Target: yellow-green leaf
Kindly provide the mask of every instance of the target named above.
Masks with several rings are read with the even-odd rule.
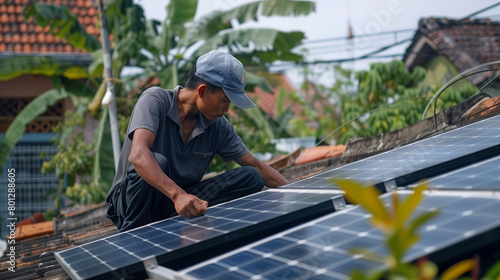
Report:
[[[374,186],[364,187],[357,183],[347,180],[333,180],[343,191],[345,191],[347,200],[355,204],[359,204],[363,207],[374,216],[374,219],[377,219],[387,224],[390,224],[390,218],[387,211],[382,202],[379,198],[380,193]]]
[[[402,225],[411,215],[417,206],[421,201],[423,197],[423,196],[422,192],[427,189],[427,184],[421,184],[415,188],[413,193],[407,197],[407,199],[403,202],[399,208],[396,213],[396,225]]]
[[[332,182],[339,186],[345,193],[345,196],[348,201],[354,204],[363,204],[363,197],[364,199],[363,190],[363,186],[355,182],[347,180],[341,180],[333,179]]]
[[[438,272],[438,268],[436,264],[432,262],[428,261],[426,261],[422,263],[419,268],[420,276],[421,279],[434,279],[436,276]]]
[[[469,259],[471,260],[465,260],[455,264],[449,268],[445,271],[443,273],[440,279],[443,280],[451,280],[456,279],[460,276],[469,271],[473,270],[477,264],[475,260]]]
[[[375,262],[386,263],[386,261],[387,257],[370,251],[366,249],[362,248],[349,248],[348,251],[351,255],[362,255],[362,257],[368,260],[371,260]]]
[[[412,234],[413,233],[417,232],[420,227],[431,219],[440,214],[440,211],[438,210],[433,210],[431,211],[425,212],[419,215],[414,219],[412,221],[409,226],[409,230]]]

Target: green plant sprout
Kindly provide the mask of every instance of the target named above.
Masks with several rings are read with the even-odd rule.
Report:
[[[373,186],[365,187],[355,182],[348,180],[333,180],[332,182],[339,186],[345,193],[346,199],[352,203],[359,205],[371,214],[370,223],[383,233],[385,245],[390,255],[383,256],[362,248],[354,248],[349,250],[351,254],[360,255],[367,259],[377,262],[382,262],[388,270],[367,272],[357,271],[352,272],[351,279],[360,280],[391,279],[419,279],[424,280],[436,279],[439,271],[437,265],[425,258],[421,258],[415,264],[404,262],[405,253],[420,239],[419,229],[427,222],[438,215],[441,211],[433,209],[419,214],[414,213],[423,198],[423,193],[428,187],[427,183],[420,184],[405,199],[401,199],[396,192],[392,193],[389,207],[384,206],[384,202],[380,198],[380,192]],[[458,262],[444,271],[440,276],[440,280],[463,279],[479,279],[479,260],[475,258]],[[500,262],[498,262],[484,275],[482,279],[500,280]],[[459,278],[467,272],[471,272],[471,277]]]

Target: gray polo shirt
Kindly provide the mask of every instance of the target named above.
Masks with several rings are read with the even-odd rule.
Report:
[[[166,90],[159,87],[153,87],[146,90],[140,97],[133,110],[127,131],[127,136],[123,145],[117,170],[110,193],[111,194],[116,185],[122,182],[128,168],[131,164],[128,160],[135,129],[144,128],[150,130],[155,134],[155,140],[150,150],[166,157],[169,164],[168,176],[182,188],[199,182],[203,176],[214,155],[218,154],[226,161],[237,159],[249,152],[229,121],[224,116],[214,121],[210,121],[200,114],[198,121],[186,144],[184,144],[182,131],[177,104],[179,91],[182,87],[178,86],[173,90]]]

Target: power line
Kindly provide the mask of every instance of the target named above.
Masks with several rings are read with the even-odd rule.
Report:
[[[322,64],[327,64],[340,63],[349,62],[357,60],[372,59],[379,59],[388,58],[401,57],[405,54],[398,53],[400,54],[377,55],[373,55],[369,56],[365,55],[361,57],[353,58],[332,59],[330,60],[319,60],[307,62],[283,64],[277,64],[272,66],[272,68],[287,67],[289,67],[289,69],[292,69],[298,66],[306,66]],[[283,71],[287,69],[279,69]]]
[[[355,38],[359,38],[377,36],[392,34],[402,33],[407,32],[413,32],[416,30],[413,28],[411,29],[404,29],[389,31],[374,33],[368,34],[364,34],[355,36]],[[312,44],[341,40],[352,40],[348,37],[344,36],[340,37],[336,37],[323,39],[311,40],[307,40],[303,43],[305,44]]]
[[[497,2],[497,3],[482,9],[471,14],[459,20],[462,21],[466,19],[474,16],[478,14],[482,13],[495,7],[500,5],[500,2]]]
[[[320,64],[337,63],[348,62],[367,59],[370,58],[382,58],[403,56],[400,54],[391,54],[387,55],[377,56],[376,55],[382,52],[410,41],[414,38],[412,37],[394,43],[389,45],[385,45],[381,47],[376,50],[360,56],[351,58],[336,59],[326,60],[318,60],[310,62],[306,62],[298,63],[299,66]],[[415,32],[415,29],[403,29],[399,30],[382,32],[371,34],[365,34],[354,37],[355,38],[371,37],[375,36],[381,36],[389,34],[394,34],[406,32]],[[333,38],[323,39],[311,41],[307,41],[300,46],[307,48],[306,45],[309,44],[313,44],[336,41],[345,40],[353,40],[346,37],[337,37]],[[493,8],[500,5],[500,2],[497,3],[470,14],[460,20],[463,20],[477,15]],[[321,48],[320,46],[315,48]],[[327,48],[328,46],[322,47]]]

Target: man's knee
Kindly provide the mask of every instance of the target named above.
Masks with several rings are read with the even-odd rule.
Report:
[[[240,168],[243,169],[240,171],[242,175],[245,179],[246,184],[247,184],[254,187],[258,190],[260,191],[264,186],[263,178],[257,170],[256,168],[249,166],[245,166]]]

